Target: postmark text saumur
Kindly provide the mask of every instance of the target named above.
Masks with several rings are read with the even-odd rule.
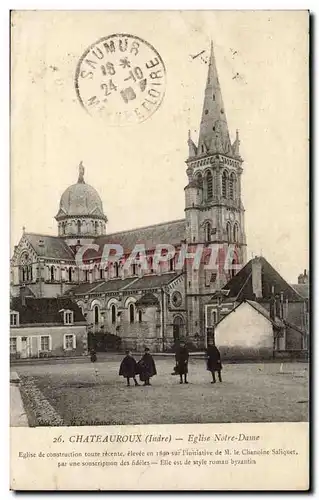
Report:
[[[84,109],[92,116],[100,116],[106,125],[119,126],[140,123],[151,117],[160,106],[164,97],[166,85],[166,72],[164,63],[160,55],[150,43],[134,35],[126,34],[114,34],[103,37],[86,49],[79,61],[76,68],[75,85],[77,96]]]

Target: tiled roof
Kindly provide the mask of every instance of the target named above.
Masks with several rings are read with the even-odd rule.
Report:
[[[292,284],[291,286],[296,290],[298,294],[302,296],[304,298],[309,298],[309,284]]]
[[[150,226],[143,227],[130,230],[113,233],[98,237],[95,239],[94,243],[100,246],[100,250],[98,254],[94,251],[88,250],[85,254],[85,259],[97,257],[97,255],[101,255],[105,244],[118,244],[122,246],[125,254],[130,253],[136,244],[143,244],[146,250],[154,249],[157,244],[165,244],[178,245],[185,239],[186,227],[185,219],[180,219]]]
[[[158,288],[174,280],[178,275],[178,273],[168,273],[161,275],[152,275],[144,276],[140,278],[134,277],[123,279],[113,279],[106,281],[90,283],[84,283],[74,287],[68,291],[66,295],[87,295],[97,293],[104,293],[117,292],[125,290],[144,290]]]
[[[46,257],[64,260],[74,260],[74,256],[70,248],[62,238],[55,236],[51,236],[33,233],[25,233],[25,236],[37,254],[37,255]],[[43,242],[41,245],[41,241]]]
[[[303,300],[293,287],[284,280],[281,276],[269,263],[264,257],[259,257],[262,268],[262,295],[264,299],[269,299],[273,296],[272,289],[274,286],[274,293],[278,294],[283,291],[285,298],[294,301],[298,301]],[[235,297],[239,300],[249,299],[250,300],[255,300],[252,283],[252,272],[253,258],[222,288],[229,291],[228,297]]]
[[[96,290],[99,293],[105,293],[119,291],[125,288],[131,283],[132,283],[138,279],[137,277],[131,277],[133,278],[121,279],[114,279],[103,282],[100,287]],[[94,289],[93,294],[95,291]]]
[[[97,288],[103,284],[104,283],[98,282],[89,283],[91,282],[86,282],[75,286],[67,291],[65,295],[70,295],[74,294],[77,295],[81,295],[90,293],[93,289]]]
[[[64,324],[64,320],[63,315],[60,311],[63,309],[67,309],[74,312],[74,323],[85,322],[85,319],[80,308],[78,306],[72,299],[67,297],[47,298],[39,298],[25,297],[25,305],[22,305],[21,297],[14,297],[11,299],[10,308],[11,310],[19,312],[19,324],[36,324],[57,323]]]
[[[157,297],[153,294],[148,292],[144,295],[136,302],[136,306],[145,306],[158,305],[159,303],[159,301]]]
[[[144,290],[158,288],[167,284],[174,280],[178,275],[178,273],[169,273],[161,275],[152,275],[144,276],[136,281],[135,281],[129,286],[125,289],[131,291],[134,290]]]

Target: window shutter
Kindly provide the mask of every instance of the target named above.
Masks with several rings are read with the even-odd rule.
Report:
[[[53,337],[49,336],[49,351],[53,350],[52,349],[52,338]]]
[[[77,335],[73,334],[73,349],[76,349],[76,336]]]
[[[63,349],[66,349],[66,334],[64,334],[63,337]]]

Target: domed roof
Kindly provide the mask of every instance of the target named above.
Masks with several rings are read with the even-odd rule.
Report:
[[[106,218],[103,212],[103,205],[100,197],[95,188],[84,182],[84,168],[81,161],[79,168],[79,175],[78,182],[72,185],[65,190],[61,197],[59,211],[56,218],[62,218],[66,216],[97,216],[106,220]]]

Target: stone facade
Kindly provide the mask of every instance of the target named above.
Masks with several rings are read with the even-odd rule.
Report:
[[[241,181],[243,170],[243,161],[239,152],[239,135],[237,130],[235,140],[231,142],[215,61],[213,47],[211,51],[198,141],[196,146],[189,134],[188,142],[189,152],[187,161],[187,185],[185,189],[185,219],[177,220],[124,232],[108,234],[106,230],[107,218],[103,211],[103,204],[96,190],[84,182],[84,166],[80,164],[78,181],[62,194],[57,215],[58,237],[25,232],[15,249],[11,264],[11,296],[19,296],[21,288],[27,286],[30,293],[37,298],[68,296],[74,298],[82,309],[89,331],[110,333],[121,338],[123,346],[140,349],[147,345],[156,351],[169,350],[176,339],[185,339],[196,348],[204,348],[206,339],[205,326],[205,306],[213,293],[220,289],[234,274],[234,270],[225,270],[223,264],[228,253],[232,248],[231,262],[239,269],[246,263],[246,240],[244,222],[244,209],[241,197]],[[121,245],[125,253],[118,262],[101,263],[104,244]],[[178,261],[186,243],[189,252],[196,252],[201,245],[205,250],[199,268],[195,269],[190,258],[179,268]],[[145,246],[147,269],[139,262],[125,268],[125,263],[137,242]],[[176,253],[175,257],[154,267],[154,253],[156,245],[170,245]],[[83,265],[78,267],[75,258],[78,250],[91,243],[97,244],[99,251],[86,251]],[[217,271],[205,268],[210,255],[217,255],[218,265]]]

